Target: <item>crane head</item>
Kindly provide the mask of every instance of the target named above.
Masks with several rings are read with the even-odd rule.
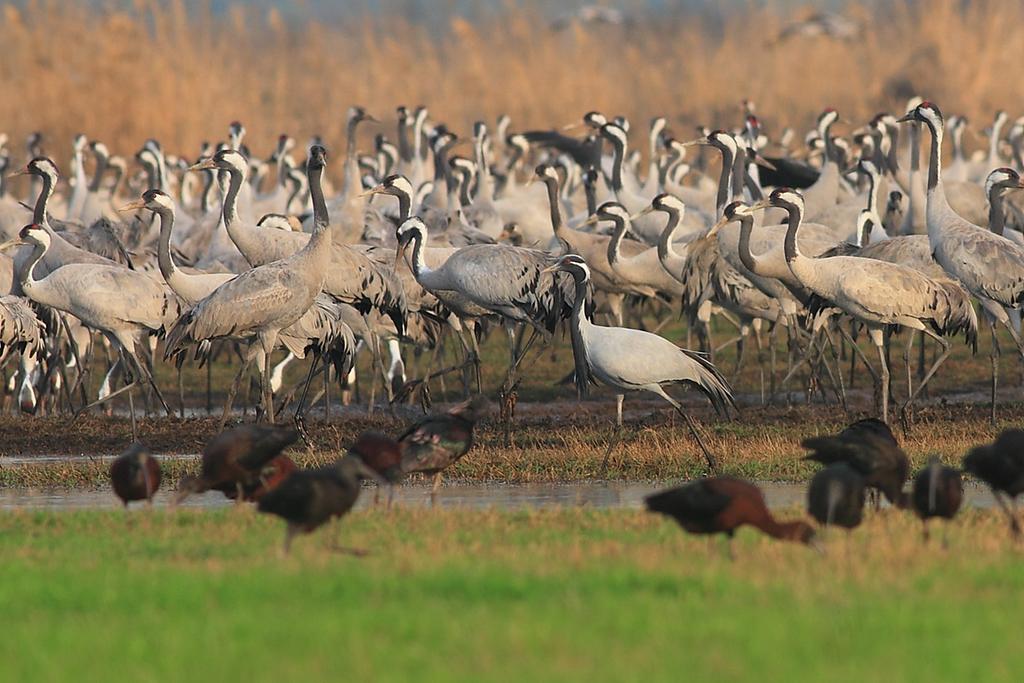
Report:
[[[34,158],[28,163],[24,169],[12,173],[11,176],[28,175],[33,175],[41,177],[48,177],[55,182],[59,177],[59,172],[55,163],[47,157],[39,156]]]
[[[1018,172],[1013,169],[1006,167],[994,169],[986,178],[985,187],[986,196],[991,198],[993,194],[1007,190],[1024,188],[1024,182]]]
[[[569,253],[564,255],[559,258],[551,265],[541,271],[543,273],[552,273],[558,271],[566,272],[570,274],[577,283],[589,281],[590,277],[590,269],[581,255]]]

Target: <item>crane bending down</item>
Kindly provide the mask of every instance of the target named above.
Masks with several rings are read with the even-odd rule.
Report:
[[[181,316],[168,335],[165,355],[169,357],[179,354],[188,345],[225,337],[247,338],[252,342],[235,384],[245,375],[260,350],[263,354],[262,383],[265,418],[272,423],[274,416],[270,382],[271,372],[271,354],[282,331],[299,320],[322,291],[330,258],[331,234],[321,181],[326,162],[326,150],[317,144],[310,148],[307,169],[314,214],[314,233],[305,246],[291,256],[256,267],[223,284]],[[196,170],[217,168],[212,159],[191,167]]]
[[[728,382],[714,365],[697,353],[683,349],[655,334],[641,330],[595,325],[584,314],[584,303],[587,299],[590,282],[590,270],[584,259],[573,253],[562,257],[546,271],[565,271],[574,278],[576,289],[571,321],[571,333],[577,388],[585,396],[590,379],[595,378],[617,390],[617,425],[622,425],[622,404],[625,391],[648,391],[666,400],[683,418],[701,450],[712,472],[718,473],[717,462],[703,442],[691,418],[682,409],[681,404],[664,390],[666,385],[683,384],[692,385],[705,394],[719,414],[726,414],[729,407],[736,407]],[[605,457],[606,465],[611,446]]]

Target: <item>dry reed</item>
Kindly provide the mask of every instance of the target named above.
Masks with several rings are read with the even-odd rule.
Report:
[[[669,115],[685,136],[690,123],[735,124],[741,98],[753,98],[773,131],[784,125],[806,126],[824,105],[836,106],[854,122],[883,109],[900,110],[907,95],[914,91],[983,122],[997,106],[1012,109],[1022,88],[1015,79],[1018,56],[1009,46],[1024,44],[1024,5],[990,0],[967,3],[951,0],[846,5],[845,14],[862,23],[863,37],[849,42],[799,38],[777,43],[771,39],[790,19],[810,13],[805,8],[784,16],[770,8],[751,8],[717,21],[683,12],[642,16],[627,25],[550,30],[540,11],[512,3],[499,10],[478,9],[472,21],[454,16],[427,26],[395,13],[339,24],[286,22],[274,9],[263,15],[237,6],[217,16],[183,1],[136,0],[127,10],[95,9],[94,3],[40,0],[21,7],[4,6],[0,32],[5,57],[0,65],[0,117],[14,140],[36,129],[49,135],[48,152],[64,158],[71,135],[81,131],[129,154],[151,135],[173,150],[192,155],[201,140],[221,138],[230,119],[246,122],[255,151],[265,153],[282,130],[303,137],[319,132],[333,145],[343,136],[345,108],[356,102],[385,117],[399,104],[428,104],[435,118],[464,133],[475,119],[493,120],[502,111],[512,115],[514,127],[549,126],[571,122],[589,108],[627,115],[640,125],[656,114]]]

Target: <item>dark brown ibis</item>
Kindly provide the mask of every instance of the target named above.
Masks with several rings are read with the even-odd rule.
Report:
[[[348,452],[359,456],[365,464],[373,470],[387,483],[389,491],[388,500],[389,507],[393,498],[393,488],[404,476],[402,465],[402,448],[398,441],[378,432],[368,431],[360,435],[350,447]],[[379,493],[379,488],[375,495],[375,502]]]
[[[857,470],[843,462],[837,462],[819,470],[811,480],[807,492],[807,511],[814,519],[824,526],[839,526],[851,531],[862,523],[865,498],[866,478]]]
[[[802,443],[803,447],[814,451],[804,459],[816,461],[825,465],[844,463],[864,475],[866,487],[878,490],[894,507],[905,508],[909,505],[909,499],[903,488],[909,476],[910,466],[909,459],[899,446],[895,436],[884,422],[875,418],[867,418],[853,423],[836,435],[807,438]]]
[[[143,444],[135,442],[111,463],[109,474],[114,493],[120,498],[126,508],[131,501],[145,500],[150,504],[161,483],[162,473],[160,464]]]
[[[299,469],[291,458],[283,454],[277,456],[264,466],[256,479],[242,484],[242,500],[249,502],[258,501],[262,496],[282,483],[286,478]],[[237,499],[238,493],[237,487],[230,485],[218,487],[228,498]]]
[[[998,503],[1009,519],[1012,534],[1017,540],[1021,539],[1021,528],[1016,513],[1016,499],[1024,490],[1024,430],[1016,429],[1009,429],[1002,432],[993,443],[975,447],[963,459],[963,469],[988,485]],[[1005,499],[1009,497],[1009,505]]]
[[[924,524],[923,535],[926,542],[929,538],[928,522],[932,518],[953,519],[961,506],[963,498],[963,486],[961,474],[957,469],[942,465],[938,457],[933,456],[926,467],[914,477],[912,491],[911,502],[915,511]],[[946,545],[945,535],[942,544]]]
[[[455,406],[446,413],[428,416],[409,427],[398,439],[402,452],[402,469],[404,473],[417,472],[434,475],[431,497],[433,501],[441,484],[443,471],[463,457],[473,445],[473,430],[475,424],[490,407],[486,398],[478,396]]]
[[[201,493],[209,490],[232,491],[237,501],[247,500],[246,491],[254,491],[264,485],[264,472],[269,463],[279,456],[282,450],[296,441],[298,437],[297,431],[289,428],[253,424],[240,426],[223,432],[214,437],[203,450],[200,476],[183,478],[179,486],[177,503],[193,493]]]
[[[744,525],[749,525],[776,539],[794,541],[810,545],[815,544],[815,535],[812,527],[803,520],[778,522],[768,510],[761,490],[752,483],[739,479],[723,476],[702,479],[656,493],[646,497],[645,502],[649,511],[665,515],[673,519],[687,532],[695,534],[724,534],[731,540],[737,528]]]
[[[257,503],[258,511],[281,517],[287,523],[283,549],[284,555],[289,552],[292,540],[298,534],[309,533],[335,518],[339,518],[349,512],[356,502],[360,493],[362,480],[374,480],[380,483],[384,480],[363,461],[358,454],[350,453],[332,464],[312,469],[302,469],[293,473],[278,486],[264,495]],[[335,549],[357,555],[366,554],[361,550],[338,547]]]

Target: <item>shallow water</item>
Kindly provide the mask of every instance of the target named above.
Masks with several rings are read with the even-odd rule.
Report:
[[[611,481],[599,482],[509,484],[450,483],[443,486],[437,497],[438,507],[475,509],[494,508],[508,510],[587,506],[598,508],[641,508],[644,496],[668,484]],[[29,509],[69,510],[119,507],[120,503],[109,490],[25,489],[0,489],[0,510]],[[759,482],[769,506],[775,508],[802,506],[804,502],[805,483]],[[409,507],[426,507],[430,505],[430,484],[409,484],[395,488],[394,504]],[[186,499],[182,507],[199,508],[227,507],[233,503],[217,491]],[[981,508],[993,507],[994,501],[988,490],[971,484],[965,484],[965,504]],[[168,507],[172,499],[172,492],[160,491],[155,498],[156,507]],[[368,487],[360,498],[357,509],[373,505],[374,491]]]

